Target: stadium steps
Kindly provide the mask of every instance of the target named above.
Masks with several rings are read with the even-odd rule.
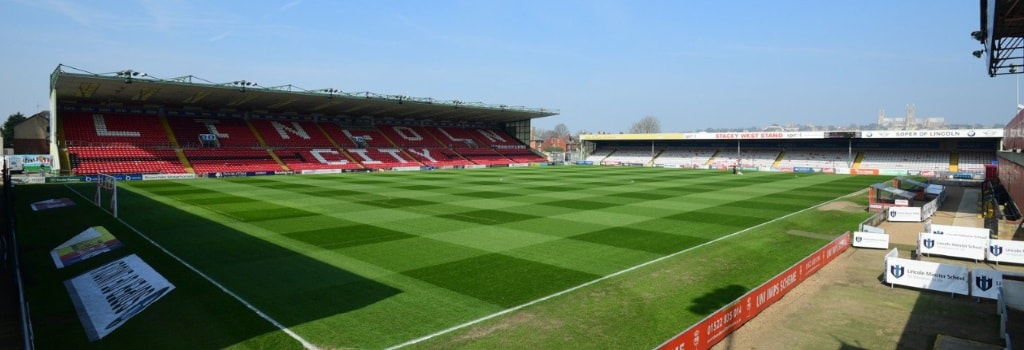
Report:
[[[187,173],[194,174],[195,171],[190,162],[184,154],[171,127],[168,120],[167,121],[166,116],[160,116],[159,120],[162,126],[170,141],[172,147],[175,151],[175,154],[180,162]]]
[[[605,156],[606,157],[602,159],[596,164],[603,164],[604,162],[618,151],[618,149],[613,149],[609,154]]]
[[[450,159],[452,154],[453,155],[457,156],[458,158],[470,163],[474,163],[465,156],[451,148],[446,148],[451,151],[451,156],[450,154],[449,157]]]
[[[340,145],[337,142],[330,134],[330,133],[321,126],[320,123],[314,123],[315,126],[323,133],[334,148],[341,151],[341,154],[345,155],[348,160],[353,164],[357,164],[360,168],[364,169],[366,168],[362,163],[357,161]]]
[[[422,130],[426,133],[440,145],[441,145],[443,146],[447,144],[444,142],[438,137],[432,131],[427,128],[422,128]]]
[[[388,136],[387,134],[381,131],[378,131],[379,134],[387,141],[390,146],[394,148],[398,148],[397,144],[392,140]]]
[[[274,161],[286,171],[291,171],[291,170],[274,152],[268,149],[266,149],[266,151]],[[261,142],[262,144],[262,139]]]
[[[181,148],[178,143],[175,135],[168,121],[165,116],[161,115],[159,118],[161,125],[164,129],[165,133],[170,141],[172,148],[177,150]]]
[[[786,153],[785,151],[781,151],[772,165],[772,168],[778,168],[782,161]]]
[[[959,161],[959,154],[955,152],[951,152],[953,153],[950,153],[950,159],[949,170],[952,172],[957,172],[959,167],[958,165]]]
[[[719,155],[721,151],[716,149],[714,154],[706,161],[705,166],[707,166],[713,164],[714,159]]]
[[[401,153],[402,154],[408,157],[414,162],[421,166],[424,166],[425,164],[417,158],[411,154],[404,148],[399,149]]]
[[[661,149],[648,163],[647,165],[651,167],[653,167],[655,163],[655,160],[661,156],[665,151],[665,149]]]
[[[175,153],[186,172],[191,174],[195,174],[195,169],[192,167],[191,163],[185,155],[182,149],[178,148],[175,148]]]
[[[63,122],[63,118],[57,118],[56,119],[56,136],[58,141],[63,140],[66,147],[58,148],[58,153],[59,161],[63,166],[60,167],[61,171],[61,175],[71,175],[71,171],[73,167],[70,160],[70,157],[67,145],[67,141],[65,136]]]
[[[260,133],[259,133],[254,124],[252,124],[250,120],[245,120],[246,124],[256,139],[261,148],[268,153],[271,158],[285,171],[291,171],[291,169],[272,151],[268,148],[266,143],[264,139]]]
[[[253,134],[261,148],[266,149],[267,149],[267,146],[265,141],[261,135],[250,121],[246,119],[245,123],[250,130],[251,133]],[[278,162],[280,163],[280,161],[278,158]]]
[[[865,152],[861,151],[860,150],[854,160],[854,162],[851,168],[856,169],[860,168],[863,159],[865,155]]]

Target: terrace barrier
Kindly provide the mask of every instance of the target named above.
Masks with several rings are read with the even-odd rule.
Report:
[[[846,232],[822,248],[808,256],[778,275],[730,303],[657,347],[658,350],[708,349],[719,342],[772,305],[786,294],[850,247],[850,232]]]

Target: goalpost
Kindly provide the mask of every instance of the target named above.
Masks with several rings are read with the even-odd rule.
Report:
[[[97,174],[96,184],[97,184],[94,201],[97,206],[108,211],[110,213],[116,218],[118,217],[117,192],[117,178],[114,176],[106,174]],[[109,207],[105,207],[103,203],[103,192],[109,192]]]

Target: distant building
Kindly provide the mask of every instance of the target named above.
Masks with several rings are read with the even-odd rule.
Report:
[[[542,145],[541,150],[545,151],[551,148],[559,148],[564,151],[568,149],[566,140],[564,138],[556,137],[551,137],[544,141]]]
[[[940,129],[945,127],[946,123],[944,118],[926,118],[918,120],[915,116],[915,108],[913,104],[909,104],[907,108],[906,116],[902,118],[895,118],[885,117],[885,110],[880,110],[877,121],[878,128],[884,130],[908,130],[931,129]]]
[[[14,154],[49,154],[49,123],[50,115],[49,111],[43,111],[32,116],[14,126],[13,141]]]

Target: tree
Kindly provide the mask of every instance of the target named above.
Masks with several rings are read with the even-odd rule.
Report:
[[[564,124],[560,123],[555,126],[553,131],[557,136],[558,137],[563,137],[570,136],[571,134],[568,127]]]
[[[13,148],[14,140],[14,126],[18,124],[27,119],[20,111],[16,113],[9,116],[3,126],[2,132],[3,140],[3,148]]]
[[[646,116],[638,122],[633,123],[631,127],[629,132],[634,134],[641,133],[660,133],[661,131],[660,122],[657,117],[651,116]]]
[[[545,140],[546,140],[557,137],[556,132],[553,130],[544,130],[540,135],[540,139]]]

